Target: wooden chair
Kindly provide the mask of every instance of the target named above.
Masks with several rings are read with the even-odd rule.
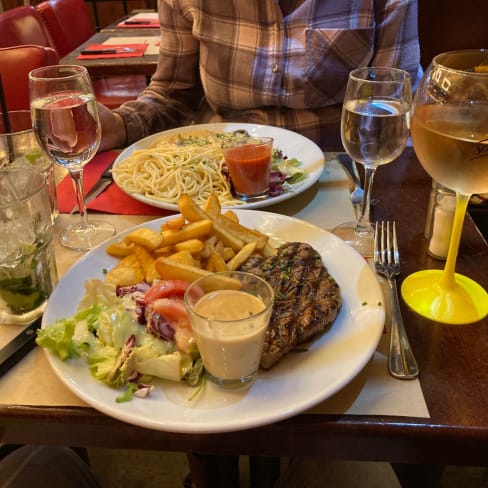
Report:
[[[44,22],[60,56],[64,56],[89,39],[95,32],[91,22],[88,10],[84,0],[45,0],[35,7]],[[148,83],[144,75],[113,75],[97,78],[92,77],[93,85],[98,101],[110,108],[115,108],[127,100],[135,99]]]
[[[30,71],[39,67],[50,65],[57,64],[59,58],[57,52],[53,49],[49,47],[34,45],[23,45],[11,47],[0,48],[0,70],[5,97],[8,111],[29,110],[29,88],[28,75]]]

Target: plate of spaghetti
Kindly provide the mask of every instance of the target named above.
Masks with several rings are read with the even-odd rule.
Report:
[[[120,153],[113,165],[113,180],[121,190],[133,198],[149,205],[169,210],[178,211],[178,199],[184,193],[188,194],[201,206],[211,192],[216,192],[222,206],[228,208],[245,208],[250,209],[268,206],[288,199],[307,190],[320,178],[324,165],[324,154],[314,142],[299,134],[285,129],[263,125],[240,123],[218,123],[186,126],[154,134],[133,144]],[[240,200],[233,194],[231,182],[226,172],[222,149],[222,145],[232,139],[238,138],[271,136],[274,140],[272,179],[278,182],[269,195],[261,200],[247,202]]]

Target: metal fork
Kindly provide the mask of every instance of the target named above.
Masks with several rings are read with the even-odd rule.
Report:
[[[412,379],[418,376],[419,372],[417,363],[410,346],[404,326],[398,299],[398,295],[395,277],[400,273],[400,263],[396,232],[396,224],[382,221],[380,227],[377,221],[375,227],[374,250],[374,262],[376,272],[382,275],[387,279],[390,290],[391,310],[391,329],[389,359],[388,365],[391,376],[401,379]]]

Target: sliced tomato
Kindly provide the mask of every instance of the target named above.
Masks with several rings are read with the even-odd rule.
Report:
[[[182,280],[164,280],[152,286],[145,294],[144,299],[146,303],[151,303],[160,298],[177,297],[182,298],[186,290],[190,284],[186,281]]]
[[[152,304],[153,310],[158,313],[172,325],[172,326],[177,327],[191,328],[187,311],[182,299],[178,297],[171,297],[167,298],[157,298]]]

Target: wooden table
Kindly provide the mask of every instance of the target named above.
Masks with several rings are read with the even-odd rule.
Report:
[[[468,326],[442,326],[418,316],[402,305],[406,328],[420,367],[420,382],[432,418],[349,415],[299,415],[284,421],[263,427],[231,433],[197,435],[161,432],[144,429],[118,421],[90,408],[31,407],[20,405],[0,406],[0,440],[5,443],[45,443],[78,446],[149,449],[209,453],[223,455],[287,456],[351,460],[388,461],[395,463],[431,463],[473,465],[485,465],[488,446],[488,369],[485,364],[488,353],[488,318]],[[407,149],[398,161],[380,168],[376,177],[374,195],[380,201],[373,209],[373,219],[396,219],[398,228],[402,265],[400,280],[410,273],[426,267],[441,268],[443,263],[427,256],[423,234],[426,205],[431,181],[418,163],[411,149]],[[488,288],[488,246],[468,216],[465,225],[457,269]]]
[[[151,77],[156,68],[158,60],[158,55],[145,55],[141,57],[108,58],[90,59],[77,59],[81,52],[91,44],[103,44],[107,39],[117,37],[124,38],[128,37],[149,36],[157,36],[161,35],[158,29],[149,29],[142,32],[142,29],[120,29],[119,31],[99,32],[94,35],[76,49],[60,59],[60,64],[72,64],[85,66],[91,75],[95,76],[133,74],[142,74]]]
[[[127,15],[122,18],[115,21],[104,27],[99,30],[99,32],[132,32],[136,35],[145,35],[155,30],[159,33],[159,26],[155,27],[136,27],[138,26],[130,27],[119,27],[119,24],[133,17],[135,15],[132,13],[129,15]],[[155,12],[153,11],[147,11],[150,12]]]

